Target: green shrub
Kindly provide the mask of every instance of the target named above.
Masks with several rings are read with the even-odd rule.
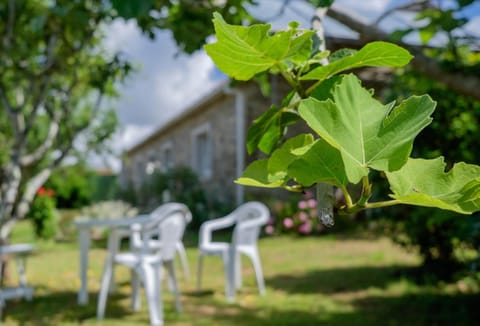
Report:
[[[55,191],[56,204],[58,208],[80,208],[84,206],[89,205],[92,201],[94,190],[94,185],[92,181],[95,175],[93,171],[81,164],[75,164],[77,165],[66,166],[54,171],[45,186]]]
[[[54,192],[50,189],[40,188],[35,198],[32,203],[28,217],[32,220],[36,236],[43,239],[52,239],[55,237],[57,230],[57,225],[58,215],[56,209],[56,205],[54,197],[53,198]]]
[[[395,76],[394,82],[386,95],[387,100],[400,97],[405,97],[415,94],[428,92],[438,102],[437,107],[433,115],[434,120],[430,126],[424,130],[414,143],[413,155],[431,158],[438,156],[441,152],[450,168],[455,161],[463,161],[476,164],[480,164],[480,157],[475,149],[478,143],[478,123],[480,119],[480,102],[471,98],[465,97],[450,91],[442,85],[410,71]],[[415,249],[420,253],[424,262],[423,267],[440,278],[450,277],[461,265],[456,253],[457,249],[470,248],[480,248],[476,244],[479,232],[475,225],[479,224],[478,214],[467,216],[439,210],[419,207],[398,207],[372,213],[391,217],[389,228],[393,231],[392,235],[395,240],[406,247]]]

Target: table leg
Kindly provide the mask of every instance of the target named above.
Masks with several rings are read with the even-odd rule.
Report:
[[[87,276],[88,264],[88,255],[90,244],[90,232],[89,228],[79,228],[79,232],[78,237],[79,237],[80,257],[80,288],[78,294],[78,298],[77,300],[79,305],[86,305],[88,302],[88,297],[87,286],[88,280]]]

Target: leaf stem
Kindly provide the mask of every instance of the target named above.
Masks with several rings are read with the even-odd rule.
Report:
[[[324,79],[320,80],[319,80],[316,82],[305,91],[305,95],[308,96],[324,81]]]
[[[364,206],[368,204],[367,203],[371,196],[371,189],[372,187],[369,181],[368,176],[364,176],[363,178],[362,176],[362,191],[361,196],[356,205],[360,206]]]
[[[376,208],[380,208],[385,207],[392,206],[396,205],[401,204],[401,201],[396,199],[395,200],[381,201],[379,202],[367,203],[365,206],[366,209]]]
[[[339,186],[339,187],[343,194],[345,199],[345,201],[347,208],[348,209],[352,207],[353,207],[353,202],[351,196],[348,191],[346,187],[346,186],[343,185]]]
[[[340,211],[345,213],[350,214],[356,213],[363,210],[375,208],[379,208],[397,205],[402,203],[398,200],[387,200],[389,201],[385,201],[370,203],[368,203],[364,205],[359,205],[358,203],[349,207],[348,205],[340,208]]]
[[[297,84],[292,76],[285,70],[280,67],[277,68],[281,71],[281,74],[284,78],[292,87],[292,88],[297,89]]]

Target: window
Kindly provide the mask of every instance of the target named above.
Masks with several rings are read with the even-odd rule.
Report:
[[[174,155],[172,142],[168,142],[163,144],[160,148],[161,158],[161,165],[160,165],[163,172],[165,172],[171,169],[174,165]]]
[[[212,166],[213,160],[211,132],[209,124],[205,124],[196,128],[192,132],[192,164],[193,170],[197,173],[199,177],[203,180],[209,179],[212,175]]]
[[[144,177],[144,170],[145,172],[144,166],[140,157],[136,157],[135,159],[135,163],[134,182],[136,187],[138,187],[142,184]]]

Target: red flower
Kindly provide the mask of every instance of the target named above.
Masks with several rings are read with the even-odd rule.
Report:
[[[45,196],[52,197],[54,196],[54,191],[51,189],[45,189],[44,187],[40,187],[37,192],[37,195],[41,196]]]

